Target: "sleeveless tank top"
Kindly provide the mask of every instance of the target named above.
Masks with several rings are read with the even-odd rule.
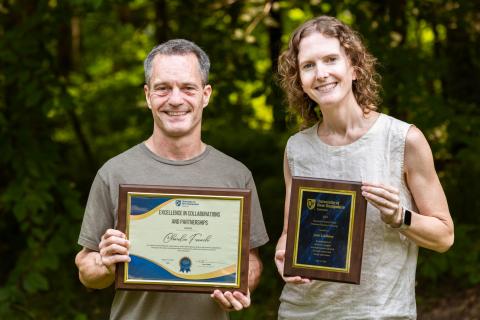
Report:
[[[415,286],[415,275],[418,251],[418,246],[396,230],[390,228],[381,220],[379,210],[368,203],[367,210],[360,285],[318,281],[300,285],[286,284],[280,298],[279,319],[399,319],[416,319]],[[404,155],[406,135],[410,125],[387,115],[381,113],[377,120],[362,137],[350,144],[342,146],[333,146],[323,143],[317,135],[318,124],[294,135],[288,140],[286,149],[287,159],[292,176],[297,176],[358,181],[378,182],[393,186],[400,190],[400,203],[407,208],[416,210],[414,202],[406,184],[404,172]]]

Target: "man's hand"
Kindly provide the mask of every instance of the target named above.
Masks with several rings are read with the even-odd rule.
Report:
[[[112,229],[108,229],[102,237],[99,246],[99,252],[84,247],[76,256],[75,262],[79,270],[79,277],[81,282],[88,288],[101,289],[108,287],[114,282],[115,276],[116,263],[129,262],[130,258],[128,254],[128,249],[130,244],[123,233],[117,230]]]
[[[125,234],[118,230],[112,229],[108,229],[102,237],[99,246],[101,262],[108,270],[110,273],[114,273],[115,269],[116,263],[123,262],[130,262],[130,259],[128,251],[130,243],[126,238]]]
[[[235,311],[233,310],[239,311],[250,306],[251,302],[250,294],[250,290],[248,290],[247,295],[245,295],[239,291],[235,291],[231,292],[229,291],[223,292],[219,290],[215,290],[211,295],[211,296],[219,305],[223,310],[228,311]]]
[[[277,269],[280,275],[286,283],[301,284],[311,283],[311,280],[307,278],[303,278],[299,276],[289,277],[283,276],[284,270],[285,254],[285,250],[277,250],[275,254],[275,263],[277,267]]]

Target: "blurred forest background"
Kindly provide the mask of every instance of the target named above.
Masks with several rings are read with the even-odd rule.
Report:
[[[282,161],[286,138],[299,129],[297,122],[286,115],[286,105],[274,77],[277,58],[294,28],[307,19],[320,14],[334,15],[361,32],[371,52],[379,59],[383,87],[381,111],[417,125],[426,135],[432,147],[438,173],[446,192],[455,225],[455,245],[448,253],[440,254],[421,249],[417,272],[417,297],[420,319],[473,319],[480,316],[469,311],[480,298],[480,138],[479,134],[480,118],[480,8],[478,0],[430,0],[342,1],[320,0],[291,1],[273,0],[133,0],[0,0],[0,319],[106,319],[110,306],[112,290],[88,291],[78,281],[74,257],[79,248],[76,244],[87,195],[96,170],[109,158],[147,138],[152,131],[152,122],[143,95],[143,60],[154,45],[172,38],[187,38],[199,44],[211,56],[213,97],[204,115],[203,137],[205,141],[245,163],[254,173],[271,242],[260,250],[265,268],[260,286],[254,294],[254,305],[244,312],[232,314],[232,319],[275,319],[282,282],[273,264],[274,245],[282,229],[284,192]],[[445,307],[436,313],[430,306]]]

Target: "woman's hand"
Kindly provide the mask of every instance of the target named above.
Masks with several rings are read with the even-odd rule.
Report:
[[[310,283],[311,281],[310,279],[301,277],[300,276],[288,277],[283,275],[284,271],[285,254],[285,250],[277,250],[275,254],[275,263],[277,267],[277,269],[280,275],[286,283],[301,284]]]
[[[362,194],[366,199],[370,203],[380,211],[380,216],[383,222],[394,228],[398,228],[402,223],[401,219],[402,217],[402,208],[400,204],[399,190],[393,187],[377,183],[363,182],[362,190]]]

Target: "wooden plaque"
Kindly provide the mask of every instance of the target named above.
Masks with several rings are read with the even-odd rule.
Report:
[[[138,185],[120,185],[117,229],[125,233],[131,244],[129,252],[131,262],[117,264],[115,285],[116,289],[147,290],[210,293],[217,289],[224,291],[238,290],[247,295],[248,285],[248,266],[251,198],[251,190],[242,189],[182,187]]]
[[[366,213],[366,201],[361,192],[361,182],[333,180],[299,177],[292,177],[292,182],[289,215],[284,272],[284,276],[300,276],[312,279],[359,284],[360,280]]]

